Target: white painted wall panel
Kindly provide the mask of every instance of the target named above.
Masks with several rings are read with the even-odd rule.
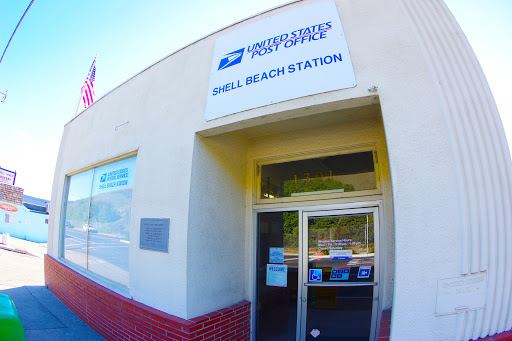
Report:
[[[247,140],[237,135],[214,137],[206,140],[197,136],[194,142],[190,189],[190,199],[188,212],[187,263],[187,317],[191,318],[233,305],[245,299],[249,299],[246,289],[246,278],[245,273],[246,259],[249,255],[246,245],[245,236],[248,228],[245,223],[246,213],[246,203],[245,196],[248,190],[246,177],[247,159]]]
[[[456,339],[468,340],[495,334],[511,328],[510,310],[512,259],[510,251],[512,222],[511,213],[510,156],[500,119],[489,88],[474,54],[459,27],[443,2],[439,1],[417,1],[401,1],[401,5],[417,37],[417,41],[422,48],[425,60],[429,65],[442,105],[444,118],[451,138],[450,149],[458,175],[457,188],[460,214],[461,264],[461,274],[474,273],[481,271],[487,271],[489,277],[487,293],[487,305],[485,309],[474,312],[459,313]]]

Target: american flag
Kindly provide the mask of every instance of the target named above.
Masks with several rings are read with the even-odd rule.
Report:
[[[94,100],[95,93],[94,92],[94,85],[96,69],[96,61],[97,57],[96,57],[93,62],[84,84],[81,89],[82,96],[82,100],[85,108],[93,104]]]

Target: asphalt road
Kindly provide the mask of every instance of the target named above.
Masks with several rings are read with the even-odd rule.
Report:
[[[123,241],[120,237],[94,232],[87,233],[87,231],[75,228],[66,228],[65,233],[65,250],[79,253],[84,255],[88,252],[89,255],[110,263],[123,270],[128,271],[129,247],[129,242]],[[87,250],[87,237],[89,240],[89,247]]]

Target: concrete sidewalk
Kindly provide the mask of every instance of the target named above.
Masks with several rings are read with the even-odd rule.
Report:
[[[44,269],[43,256],[46,252],[46,244],[35,243],[10,237],[8,245],[0,244],[0,293],[9,295],[14,302],[24,328],[27,341],[82,340],[105,340],[75,315],[47,289],[44,283]]]

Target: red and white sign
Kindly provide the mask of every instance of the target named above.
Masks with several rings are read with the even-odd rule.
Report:
[[[317,260],[321,260],[325,255],[320,249],[316,251],[316,253],[315,251],[313,255],[316,259]]]
[[[19,210],[15,207],[7,204],[0,204],[0,209],[11,212],[15,212]]]
[[[12,185],[14,186],[16,174],[16,172],[14,172],[1,168],[0,169],[0,183],[2,183]]]

